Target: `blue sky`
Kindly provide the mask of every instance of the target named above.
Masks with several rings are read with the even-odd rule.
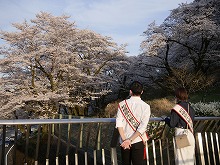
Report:
[[[53,14],[51,15],[59,16],[64,14],[70,16],[69,21],[75,21],[78,28],[83,29],[89,29],[94,31],[103,35],[112,37],[115,42],[119,44],[128,44],[127,51],[129,52],[128,55],[137,55],[140,53],[139,48],[140,44],[143,39],[142,34],[147,28],[148,24],[156,20],[156,24],[161,24],[166,17],[169,16],[171,10],[178,7],[182,3],[190,3],[194,0],[0,0],[0,30],[9,31],[13,31],[11,24],[16,22],[23,22],[25,19],[28,20],[35,18],[35,15],[41,11],[47,12]],[[0,46],[4,43],[1,39],[0,41]]]

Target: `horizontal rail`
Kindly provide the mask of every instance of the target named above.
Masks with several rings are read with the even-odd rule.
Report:
[[[73,124],[80,123],[78,124],[89,123],[113,123],[117,120],[114,118],[82,118],[78,119],[24,119],[6,120],[0,120],[0,125],[15,125],[36,124]],[[202,120],[220,120],[220,117],[195,117],[195,121]],[[164,119],[159,117],[157,118],[150,118],[149,122],[154,122],[163,121]]]
[[[75,124],[82,123],[80,124],[87,123],[114,123],[115,121],[115,119],[113,118],[83,118],[81,119],[25,119],[7,120],[0,120],[0,125],[16,125],[35,124]]]

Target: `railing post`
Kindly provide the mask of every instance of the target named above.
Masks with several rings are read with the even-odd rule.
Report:
[[[163,157],[162,148],[162,144],[161,139],[159,139],[159,143],[160,151],[161,165],[163,165]]]
[[[8,165],[8,156],[13,148],[14,146],[14,145],[11,147],[10,148],[6,154],[5,157],[5,165]]]
[[[100,123],[96,123],[98,124],[98,130],[97,130],[95,142],[93,154],[94,161],[94,165],[98,164],[97,163],[97,150],[101,149],[100,148],[100,132],[101,124]]]
[[[81,135],[81,131],[82,127],[81,129],[82,125],[83,124],[80,124],[78,133],[77,137],[77,141],[76,145],[75,149],[76,147],[75,152],[75,165],[78,165],[78,151],[80,146],[80,142],[81,138],[80,140]]]
[[[13,157],[13,165],[17,164],[16,163],[16,153],[17,147],[18,133],[18,125],[15,125],[14,129],[15,128],[14,144]]]
[[[213,136],[212,132],[210,132],[211,144],[213,157],[214,165],[216,165],[216,161],[215,154],[214,145]]]
[[[90,137],[91,127],[92,126],[91,123],[88,127],[88,131],[86,140],[85,151],[85,165],[88,165],[88,153],[89,141]]]
[[[101,127],[102,127],[101,123],[99,123],[98,128],[97,141],[97,150],[100,150],[100,146],[101,136]]]
[[[26,138],[25,151],[25,163],[27,163],[28,153],[29,144],[30,130],[30,124],[29,124],[27,125],[26,126],[26,130],[25,128],[26,132]]]
[[[210,164],[210,155],[209,150],[208,139],[207,132],[204,133],[205,139],[206,149],[208,160],[208,164]]]
[[[149,156],[148,143],[146,141],[146,148],[145,146],[146,152],[146,157],[147,165],[149,165]]]
[[[56,125],[52,124],[52,131],[51,132],[53,136],[55,132],[55,126]],[[52,119],[55,119],[55,115],[53,115]]]
[[[112,135],[110,147],[111,147],[111,159],[112,165],[117,165],[118,164],[117,161],[117,157],[116,146],[118,145],[119,133],[117,128],[114,128],[113,130],[113,134]]]
[[[2,139],[1,152],[1,165],[4,165],[5,163],[5,145],[6,131],[6,125],[3,125],[2,135]]]
[[[219,158],[219,164],[220,162],[220,153],[219,144],[218,133],[215,133],[216,137],[217,150],[218,154],[217,154]]]
[[[112,165],[118,165],[117,160],[117,156],[116,147],[112,148],[111,149],[111,159]]]
[[[46,157],[46,165],[49,165],[49,158],[50,148],[51,140],[52,126],[51,124],[48,124],[49,129],[48,132],[47,146]]]
[[[105,151],[106,150],[102,149],[102,164],[105,165]]]
[[[38,163],[39,147],[40,143],[40,141],[41,129],[41,125],[38,125],[38,129],[37,140],[36,148],[35,159],[35,165],[39,164]]]
[[[153,155],[154,161],[154,165],[157,165],[156,158],[156,153],[155,149],[156,151],[155,146],[155,142],[156,141],[152,140],[153,150]]]
[[[167,152],[167,157],[168,165],[170,165],[170,159],[169,146],[169,140],[170,139],[166,138],[166,142]]]
[[[59,152],[60,148],[61,134],[61,124],[58,124],[58,137],[57,142],[58,140],[57,144],[56,157],[56,165],[59,165]]]
[[[196,144],[198,145],[196,145],[198,153],[199,153],[199,160],[198,160],[200,165],[205,165],[204,153],[203,149],[202,134],[200,133],[196,133],[196,142],[197,140]]]
[[[68,132],[67,130],[68,135],[66,136],[68,136],[67,141],[66,157],[66,165],[69,165],[69,154],[68,156],[69,152],[70,144],[71,134],[72,126],[69,122],[68,125]],[[72,117],[72,115],[69,115],[68,118],[71,119]]]
[[[81,125],[80,129],[81,127],[80,132],[80,143],[79,148],[82,148],[83,138],[83,124],[81,124]],[[83,119],[85,117],[80,117],[80,119]]]

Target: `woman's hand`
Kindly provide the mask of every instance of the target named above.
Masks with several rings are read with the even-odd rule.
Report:
[[[127,140],[124,140],[122,144],[120,146],[124,148],[125,149],[130,149],[131,145],[131,140],[129,139],[125,139]]]
[[[167,117],[164,119],[165,123],[169,125],[170,123],[170,119],[171,118]]]

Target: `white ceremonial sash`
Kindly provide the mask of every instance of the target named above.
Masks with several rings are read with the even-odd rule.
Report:
[[[187,124],[188,125],[191,132],[193,133],[193,123],[191,118],[187,111],[181,106],[178,104],[174,106],[173,109],[174,110],[178,113]]]
[[[133,114],[130,110],[127,104],[126,100],[123,102],[119,103],[119,108],[124,117],[130,126],[135,132],[140,124],[140,122],[135,118]],[[142,140],[144,143],[149,139],[146,133],[144,134],[139,135],[139,136]]]

